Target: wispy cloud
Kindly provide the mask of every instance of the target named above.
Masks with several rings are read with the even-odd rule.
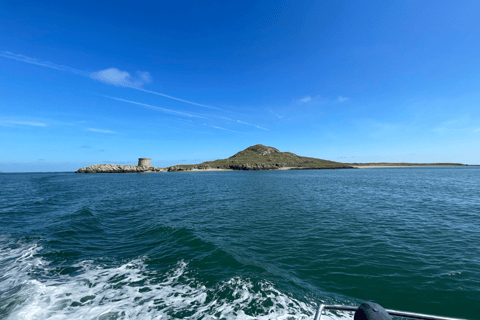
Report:
[[[323,98],[322,96],[319,95],[312,97],[311,96],[307,96],[301,99],[294,101],[299,104],[304,104],[315,105],[325,103],[333,103],[337,102],[341,103],[349,100],[347,97],[339,96],[335,99],[329,98]]]
[[[319,104],[332,102],[330,100],[322,97],[323,96],[317,95],[315,96],[305,96],[304,98],[292,101],[296,104],[304,104],[310,106],[315,106]]]
[[[214,116],[215,118],[231,121],[236,121],[232,119],[227,117],[221,116]]]
[[[152,82],[151,76],[149,72],[145,72],[137,71],[137,77],[132,76],[129,72],[120,70],[116,68],[107,69],[91,73],[90,76],[92,79],[117,86],[136,88],[136,89],[141,88],[144,84],[148,84]]]
[[[217,126],[211,125],[209,126],[216,129],[217,129],[231,132],[240,134],[249,135],[248,133],[241,132],[232,130]]]
[[[313,99],[309,96],[307,96],[302,99],[300,99],[300,102],[306,103],[311,101]]]
[[[174,115],[192,118],[193,118],[210,119],[208,118],[200,115],[183,112],[168,109],[151,105],[134,101],[119,98],[108,96],[102,96],[104,97],[115,100],[133,104],[138,105],[154,110]]]
[[[477,128],[472,131],[473,133],[480,132],[480,128]]]
[[[264,130],[269,131],[268,129],[261,127],[257,125],[245,122],[238,120],[237,121],[238,123],[252,126],[256,127],[256,128]]]
[[[18,125],[23,126],[44,127],[46,127],[48,124],[40,122],[24,121],[16,121],[4,120],[0,120],[0,125],[5,126],[14,126]]]
[[[281,115],[277,113],[275,113],[277,112],[271,109],[264,109],[274,115],[275,117],[279,119],[283,118],[283,115]]]
[[[101,129],[91,128],[87,128],[87,130],[94,132],[102,133],[113,134],[117,134],[119,133],[111,130]]]
[[[48,124],[39,122],[23,121],[12,121],[12,123],[20,125],[32,126],[39,127],[46,127],[47,125]]]
[[[464,115],[460,115],[455,118],[444,121],[432,130],[438,132],[459,131],[469,131],[472,126],[472,120],[470,116]]]

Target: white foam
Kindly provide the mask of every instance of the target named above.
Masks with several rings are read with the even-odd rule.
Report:
[[[4,276],[0,278],[0,316],[4,315],[9,301],[15,301],[15,307],[8,309],[7,320],[36,319],[96,319],[100,320],[115,319],[175,319],[179,318],[198,319],[312,319],[315,312],[315,307],[293,298],[277,290],[272,283],[265,281],[255,284],[249,279],[235,277],[209,288],[187,274],[187,263],[181,261],[167,273],[161,274],[149,270],[141,258],[113,268],[97,265],[91,261],[84,261],[74,266],[80,269],[74,276],[59,275],[51,269],[46,261],[36,255],[42,248],[35,244],[28,246],[24,245],[14,249],[1,249],[0,254],[0,271]],[[330,313],[321,319],[339,319]]]

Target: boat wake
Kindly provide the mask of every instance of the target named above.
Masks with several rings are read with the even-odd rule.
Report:
[[[15,319],[182,319],[311,319],[315,313],[315,305],[305,303],[277,290],[273,283],[264,280],[258,281],[249,278],[235,277],[209,287],[187,274],[188,264],[181,260],[168,272],[150,271],[143,257],[118,266],[100,265],[92,261],[85,261],[66,267],[53,267],[40,253],[42,248],[38,243],[22,244],[2,243],[0,255],[0,318]]]

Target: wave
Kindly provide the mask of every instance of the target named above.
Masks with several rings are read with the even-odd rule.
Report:
[[[69,266],[69,270],[76,270],[68,275],[62,274],[58,267],[54,267],[41,256],[42,247],[37,243],[6,243],[1,244],[0,261],[0,318],[11,319],[96,319],[100,320],[113,319],[311,319],[315,312],[315,305],[300,301],[278,290],[272,282],[239,276],[234,277],[210,287],[196,279],[188,270],[188,263],[180,261],[172,268],[166,272],[149,270],[144,258],[134,259],[127,263],[115,266],[99,264],[88,260]]]

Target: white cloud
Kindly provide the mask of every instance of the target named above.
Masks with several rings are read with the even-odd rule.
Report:
[[[473,133],[480,132],[480,128],[477,128],[472,131]]]
[[[48,124],[39,122],[23,121],[0,121],[0,125],[5,126],[9,126],[22,125],[27,126],[42,127],[46,127],[47,125]]]
[[[338,96],[337,99],[336,99],[332,101],[331,99],[323,98],[319,95],[312,97],[311,96],[307,96],[301,99],[297,100],[300,103],[318,104],[325,103],[340,102],[340,103],[350,100],[346,97]]]
[[[114,131],[102,129],[91,128],[86,129],[93,132],[104,133],[113,134],[117,134],[119,133]]]
[[[137,71],[137,77],[131,76],[129,72],[120,70],[116,68],[110,68],[100,71],[91,73],[90,76],[92,79],[100,81],[108,84],[112,84],[117,86],[138,88],[143,86],[145,84],[151,83],[151,76],[149,72],[145,72]]]
[[[300,99],[301,102],[306,103],[312,100],[313,99],[309,96],[307,96],[302,99]]]
[[[20,125],[34,126],[39,127],[45,127],[48,125],[45,123],[36,122],[24,121],[12,121],[12,123]]]
[[[332,102],[330,100],[319,95],[315,95],[317,96],[305,96],[304,98],[297,100],[293,101],[297,104],[307,104],[311,106],[315,106],[321,104],[328,103]]]
[[[230,121],[235,121],[232,119],[227,117],[221,116],[215,116],[213,117],[217,118]]]
[[[140,71],[137,71],[137,75],[140,80],[144,83],[147,84],[152,82],[152,79],[150,73],[145,71],[144,72]]]

